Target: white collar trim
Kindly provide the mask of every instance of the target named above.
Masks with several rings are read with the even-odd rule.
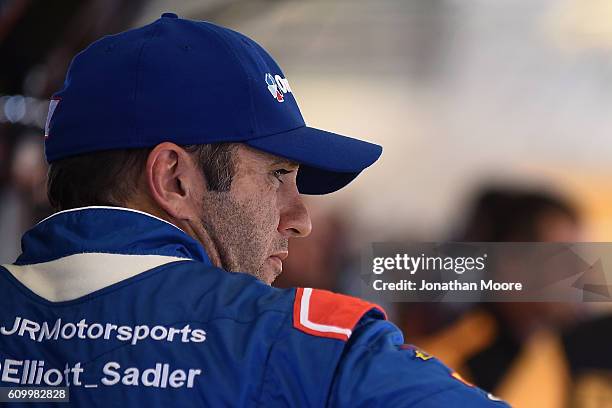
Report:
[[[66,213],[85,210],[90,209],[102,209],[111,210],[124,211],[136,213],[150,217],[163,222],[172,226],[184,232],[181,228],[163,219],[146,212],[134,209],[124,207],[106,206],[86,206],[77,208],[69,209],[57,212],[45,218],[37,223],[37,225],[42,223],[58,215]]]
[[[56,302],[73,300],[127,279],[149,270],[172,262],[190,260],[192,259],[158,255],[132,255],[101,253],[81,253],[64,257],[48,262],[26,265],[3,265],[20,283],[39,296],[49,301]]]

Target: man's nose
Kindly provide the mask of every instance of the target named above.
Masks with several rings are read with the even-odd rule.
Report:
[[[312,229],[311,220],[307,209],[300,194],[296,192],[296,193],[282,211],[280,217],[278,231],[284,236],[288,238],[297,237],[305,237],[309,235]]]

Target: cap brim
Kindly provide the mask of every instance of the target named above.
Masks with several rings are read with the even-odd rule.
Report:
[[[249,140],[243,142],[252,147],[300,163],[300,168],[297,178],[297,183],[300,193],[317,195],[330,193],[338,190],[350,183],[359,173],[372,164],[380,157],[383,148],[379,145],[321,130],[304,126],[290,131]]]

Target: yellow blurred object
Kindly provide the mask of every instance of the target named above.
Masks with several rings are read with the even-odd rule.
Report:
[[[612,49],[612,2],[608,0],[567,0],[557,3],[552,12],[547,15],[544,23],[545,29],[559,48],[572,51],[578,49]]]
[[[577,408],[608,408],[612,407],[612,374],[605,371],[598,371],[594,372],[588,372],[584,373],[579,377],[574,386],[574,391],[569,406]]]
[[[562,408],[567,406],[567,395],[570,382],[568,369],[562,346],[557,336],[552,333],[541,331],[532,336],[496,391],[496,394],[513,406],[519,408]]]
[[[474,311],[468,313],[460,318],[457,322],[440,332],[419,342],[419,345],[436,356],[447,365],[453,369],[457,369],[469,358],[477,352],[487,346],[492,340],[497,330],[496,324],[491,315],[486,312],[480,311]]]

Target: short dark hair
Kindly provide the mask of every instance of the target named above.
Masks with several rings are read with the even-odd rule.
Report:
[[[561,197],[547,191],[524,188],[500,187],[493,186],[484,188],[476,195],[468,218],[463,233],[459,235],[458,240],[481,242],[538,241],[542,240],[538,222],[544,216],[549,213],[556,213],[560,214],[576,225],[581,221],[578,211],[572,203]]]
[[[87,206],[119,206],[124,204],[137,189],[139,176],[143,170],[152,148],[140,148],[103,151],[85,154],[58,160],[49,166],[47,181],[47,194],[51,206],[58,211]],[[235,169],[233,154],[235,143],[218,143],[216,144],[188,145],[182,147],[195,158],[207,180],[207,188],[212,191],[226,191],[230,189]]]

